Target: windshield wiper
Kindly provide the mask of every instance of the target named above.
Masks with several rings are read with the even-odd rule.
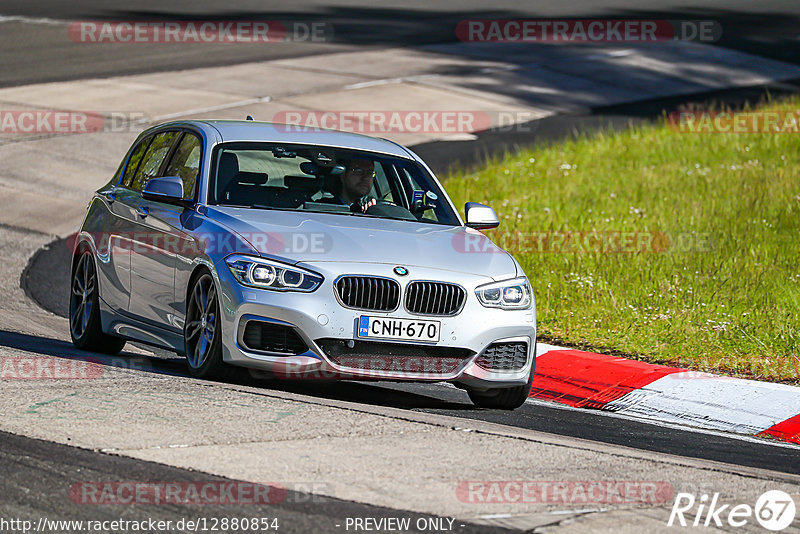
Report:
[[[282,208],[258,204],[249,205],[225,204],[224,207],[235,207],[249,209],[261,209],[277,211],[292,211],[304,213],[315,213],[341,215],[345,215],[370,218],[401,221],[402,220],[406,220],[410,221],[410,219],[404,219],[378,215],[374,215],[360,212],[344,211],[320,210],[293,208]]]
[[[360,212],[350,212],[349,215],[362,217],[377,218],[383,219],[398,220],[402,220],[400,219],[396,219],[392,217],[382,216],[378,215],[374,215]]]

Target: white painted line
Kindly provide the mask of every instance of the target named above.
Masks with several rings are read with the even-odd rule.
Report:
[[[510,64],[508,65],[500,65],[489,67],[482,68],[477,72],[484,73],[489,73],[509,71],[515,71],[521,69],[521,65]],[[531,63],[530,65],[536,65]]]
[[[575,349],[570,349],[563,347],[551,345],[545,343],[537,342],[537,357],[538,357],[548,352],[558,350],[577,350]]]
[[[0,15],[0,23],[7,22],[20,22],[30,24],[47,25],[66,26],[70,24],[71,21],[46,18],[41,18],[18,16]]]
[[[597,54],[592,54],[585,57],[588,59],[603,59],[611,57],[623,57],[635,54],[637,51],[630,49],[622,49],[624,50],[619,50]]]
[[[604,512],[608,510],[603,508],[586,508],[588,509],[564,510],[557,510],[548,512],[549,514],[554,515],[561,515],[584,514],[600,512]]]
[[[405,79],[401,78],[389,78],[385,79],[373,80],[365,82],[361,82],[344,86],[344,90],[351,90],[383,85],[400,83]]]
[[[442,141],[472,141],[478,139],[477,135],[470,133],[462,132],[464,133],[456,133],[443,136],[436,139]]]
[[[800,414],[800,388],[781,384],[725,377],[695,372],[681,372],[664,376],[642,388],[631,392],[607,404],[603,409],[639,417],[692,425],[699,427],[748,434],[757,434],[778,423]]]
[[[800,444],[786,442],[755,437],[751,435],[736,434],[713,429],[691,426],[685,422],[680,424],[650,419],[637,415],[629,415],[624,413],[574,407],[564,404],[532,398],[528,398],[525,403],[568,411],[577,411],[593,415],[628,420],[669,429],[699,434],[710,435],[765,445],[794,449],[800,451]]]
[[[439,77],[439,75],[433,74],[421,74],[411,76],[390,78],[374,80],[347,85],[343,86],[345,90],[363,89],[364,88],[393,84],[397,84],[405,82],[414,82]]]

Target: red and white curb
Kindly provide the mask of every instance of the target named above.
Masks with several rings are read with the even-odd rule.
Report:
[[[733,433],[774,437],[787,442],[800,443],[800,388],[787,385],[726,377],[683,369],[651,364],[617,357],[558,347],[539,343],[536,370],[530,397],[569,405],[574,407],[600,409],[634,417]]]

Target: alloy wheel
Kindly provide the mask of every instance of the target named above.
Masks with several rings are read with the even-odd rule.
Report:
[[[91,255],[87,253],[82,255],[73,276],[72,287],[72,294],[70,310],[70,327],[73,335],[76,339],[82,337],[88,328],[94,302],[93,298],[96,282],[96,277]]]
[[[210,354],[217,329],[217,293],[211,275],[205,274],[198,279],[194,286],[187,311],[187,321],[185,327],[185,335],[187,346],[187,359],[190,366],[194,368],[201,367]]]

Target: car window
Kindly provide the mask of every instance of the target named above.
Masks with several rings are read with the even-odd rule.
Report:
[[[451,225],[460,225],[458,218],[438,185],[430,174],[414,161],[386,155],[336,148],[299,145],[279,145],[251,142],[217,144],[212,155],[212,168],[208,200],[212,204],[253,208],[319,212],[347,215],[356,215]]]
[[[408,201],[409,205],[421,206],[424,205],[435,205],[435,209],[425,210],[423,218],[428,222],[437,222],[439,215],[443,212],[440,208],[440,203],[435,201],[431,202],[429,195],[431,194],[424,184],[419,181],[415,176],[404,169],[401,169],[401,183],[405,184],[405,188],[408,192]]]
[[[130,186],[133,190],[140,192],[148,180],[156,176],[174,141],[179,132],[164,132],[155,136],[149,146],[141,162],[133,180]]]
[[[199,173],[200,160],[202,145],[200,140],[196,135],[189,133],[184,134],[165,171],[165,176],[178,176],[182,179],[184,187],[184,198],[193,198],[194,192],[197,177]]]
[[[376,197],[389,202],[394,202],[394,197],[387,178],[386,173],[382,164],[376,164],[375,169],[376,174],[374,186],[376,194]]]
[[[126,167],[121,184],[126,187],[130,187],[141,160],[153,137],[148,137],[140,142],[133,150]]]

